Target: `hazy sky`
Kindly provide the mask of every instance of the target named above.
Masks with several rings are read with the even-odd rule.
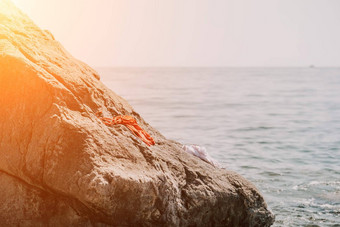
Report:
[[[340,66],[340,0],[12,0],[41,27],[50,30],[61,43],[76,57],[93,66],[307,66],[311,64],[318,66]]]

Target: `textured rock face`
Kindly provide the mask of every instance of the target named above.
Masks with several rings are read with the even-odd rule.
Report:
[[[235,173],[215,168],[199,159],[184,152],[178,142],[168,140],[143,120],[126,101],[107,88],[100,81],[99,76],[93,69],[69,55],[49,32],[40,29],[8,0],[0,0],[0,222],[1,226],[68,226],[72,225],[91,226],[270,226],[275,218],[267,209],[265,202],[255,186]],[[156,146],[148,147],[125,127],[121,125],[108,127],[95,117],[96,110],[103,110],[104,115],[133,115],[140,125],[156,140]]]

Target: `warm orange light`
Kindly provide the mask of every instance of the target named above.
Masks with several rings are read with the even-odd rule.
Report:
[[[28,2],[30,1],[25,0],[27,1],[23,0],[12,0],[13,3],[18,7],[24,11],[26,10],[24,9],[27,9],[28,4],[29,6]]]

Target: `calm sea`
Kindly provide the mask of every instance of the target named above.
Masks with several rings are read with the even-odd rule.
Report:
[[[102,81],[110,88],[129,102],[142,117],[167,137],[185,144],[198,144],[206,147],[211,156],[220,162],[225,168],[236,171],[254,183],[263,194],[270,208],[276,216],[275,226],[340,226],[340,68],[110,68],[98,68]]]

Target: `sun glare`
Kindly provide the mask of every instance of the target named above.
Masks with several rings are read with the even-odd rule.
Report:
[[[14,4],[24,12],[26,13],[26,12],[31,10],[31,6],[32,8],[33,6],[34,5],[32,1],[22,0],[11,0]]]

